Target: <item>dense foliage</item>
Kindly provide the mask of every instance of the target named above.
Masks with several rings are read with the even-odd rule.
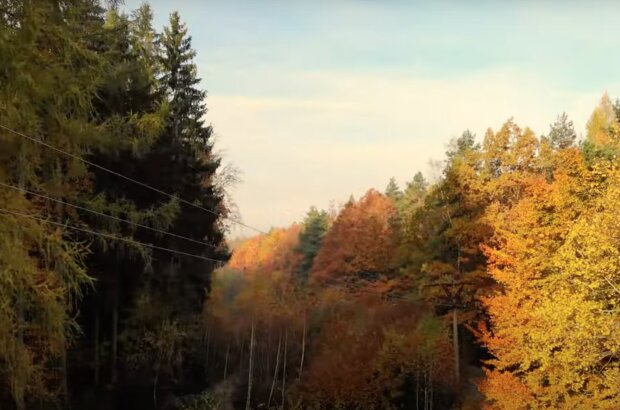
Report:
[[[189,35],[175,12],[163,33],[156,33],[151,26],[152,13],[146,4],[129,17],[112,8],[106,11],[92,0],[4,2],[0,30],[0,125],[24,134],[0,131],[2,163],[0,167],[0,223],[2,227],[0,291],[0,407],[25,408],[74,405],[79,408],[165,407],[182,395],[201,392],[207,387],[204,367],[187,363],[202,362],[200,316],[213,269],[228,258],[222,222],[228,212],[222,203],[223,187],[215,183],[220,160],[212,153],[211,127],[204,123],[205,93],[199,87]],[[133,178],[174,196],[166,196],[128,180]]]
[[[392,178],[383,194],[371,189],[358,202],[350,198],[333,217],[312,207],[302,225],[289,228],[300,231],[296,242],[274,230],[269,235],[252,238],[239,246],[226,269],[219,271],[205,316],[214,334],[223,334],[235,328],[232,351],[229,338],[213,342],[216,350],[233,359],[238,377],[228,388],[246,394],[251,403],[306,408],[450,408],[474,409],[587,408],[614,409],[619,407],[618,310],[620,275],[617,265],[618,241],[618,122],[613,104],[605,94],[589,120],[586,140],[578,142],[573,125],[565,114],[560,115],[543,137],[508,120],[498,131],[488,130],[480,144],[469,130],[449,145],[441,179],[429,185],[418,172],[402,191]],[[272,254],[274,261],[297,254],[302,264],[270,266],[263,256]],[[251,336],[260,361],[251,368],[243,351]],[[280,385],[281,398],[274,400],[274,386]],[[263,251],[248,258],[259,242]],[[239,321],[239,308],[248,313]],[[224,361],[216,354],[216,364]]]

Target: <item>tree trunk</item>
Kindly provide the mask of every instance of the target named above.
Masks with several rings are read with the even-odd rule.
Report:
[[[20,345],[24,346],[24,338],[23,329],[25,318],[24,309],[22,303],[18,297],[16,301],[17,327],[17,337]],[[20,396],[15,401],[15,406],[17,410],[25,410],[25,399],[23,389]],[[18,187],[23,191],[25,184],[22,172],[18,172]],[[20,162],[25,160],[22,151],[19,156]],[[20,166],[20,170],[22,169]]]
[[[303,328],[302,335],[302,341],[301,352],[300,365],[298,375],[298,379],[300,379],[302,374],[304,361],[305,353],[305,343],[306,333],[307,319],[307,315],[305,311],[304,312]]]
[[[94,340],[94,385],[98,386],[99,382],[100,360],[100,349],[99,342],[100,322],[99,313],[96,307],[95,313],[95,317]]]
[[[205,364],[204,362],[205,370],[205,374],[208,375],[208,370],[210,366],[210,355],[209,357],[210,350],[211,334],[209,325],[207,322],[206,337],[206,345]]]
[[[419,410],[419,371],[416,371],[416,410]]]
[[[277,381],[279,365],[280,356],[281,344],[281,332],[280,335],[278,343],[278,344],[274,374],[271,387],[267,405],[267,407],[270,407],[270,405],[275,387],[276,381]]]
[[[114,300],[113,310],[112,331],[112,338],[111,377],[111,383],[116,384],[118,378],[117,369],[117,362],[118,340],[118,293],[118,289],[116,289]]]
[[[287,356],[287,349],[288,331],[286,328],[285,331],[284,347],[283,356],[283,363],[282,384],[282,388],[281,392],[282,396],[282,407],[284,410],[285,404],[285,392],[286,378]]]
[[[241,339],[240,353],[239,364],[239,372],[241,372],[244,360],[244,354],[245,340],[243,336]]]
[[[153,382],[153,408],[156,409],[157,407],[157,392],[159,373],[159,368],[157,367],[155,375]]]
[[[433,381],[432,368],[432,364],[429,373],[430,396],[429,400],[430,402],[429,406],[429,409],[432,410],[433,406]]]
[[[458,387],[460,381],[460,369],[459,346],[459,338],[458,329],[457,314],[457,310],[455,307],[452,311],[452,316],[453,338],[454,360],[454,373],[455,381]]]
[[[225,382],[226,381],[227,375],[228,363],[230,348],[230,341],[228,341],[227,346],[227,348],[225,358],[224,374],[223,378]]]
[[[424,375],[424,410],[428,410],[428,391],[427,372],[425,368]]]
[[[254,318],[251,325],[251,334],[249,351],[248,380],[248,384],[246,401],[245,410],[251,410],[251,397],[252,385],[253,377],[252,379],[253,361],[254,339],[254,333],[255,329]]]
[[[62,376],[61,387],[64,404],[64,409],[69,409],[70,405],[69,400],[68,377],[67,360],[67,344],[65,341],[65,345],[63,348],[61,359],[61,366]]]

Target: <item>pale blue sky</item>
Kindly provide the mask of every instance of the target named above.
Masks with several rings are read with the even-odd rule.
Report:
[[[441,159],[447,142],[468,127],[480,137],[487,127],[497,128],[511,116],[522,126],[531,126],[538,134],[545,133],[557,115],[565,110],[575,122],[577,131],[582,133],[589,114],[605,89],[614,97],[620,95],[620,34],[616,24],[620,19],[620,5],[610,1],[370,1],[331,1],[151,0],[157,29],[163,27],[171,11],[178,9],[192,36],[203,87],[208,90],[209,119],[218,137],[217,147],[224,151],[224,157],[242,170],[244,182],[234,191],[244,222],[264,229],[301,219],[310,204],[325,208],[331,200],[345,201],[352,192],[357,197],[370,187],[382,189],[392,175],[402,184],[419,170],[430,174],[428,158]],[[125,9],[137,8],[139,1],[126,1]]]

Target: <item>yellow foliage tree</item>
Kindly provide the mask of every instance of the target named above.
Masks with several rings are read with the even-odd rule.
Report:
[[[607,93],[604,93],[598,105],[593,112],[587,124],[587,137],[588,141],[597,146],[602,147],[607,147],[617,145],[620,134],[620,126],[616,117],[614,107]]]
[[[620,406],[618,391],[618,346],[619,326],[617,307],[620,296],[616,289],[620,280],[620,270],[616,267],[620,249],[620,224],[614,220],[620,209],[620,184],[616,183],[617,175],[603,165],[587,169],[577,149],[570,148],[553,153],[553,176],[550,181],[544,173],[514,173],[519,182],[517,190],[513,179],[505,181],[510,190],[497,186],[494,191],[515,194],[510,202],[498,197],[487,211],[487,219],[494,229],[493,240],[484,249],[488,259],[488,272],[499,285],[497,291],[481,299],[491,321],[491,330],[481,329],[481,340],[495,358],[489,361],[485,379],[479,386],[487,398],[488,408],[499,409],[558,408],[588,408],[611,409]]]

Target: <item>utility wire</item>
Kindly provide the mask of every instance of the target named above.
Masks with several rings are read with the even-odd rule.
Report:
[[[158,233],[174,237],[198,244],[204,245],[217,249],[220,247],[207,242],[197,240],[181,235],[155,228],[149,226],[111,215],[82,206],[74,204],[55,198],[51,197],[22,188],[0,182],[0,186],[9,188],[28,194],[55,202],[77,209],[125,223]]]
[[[152,186],[107,168],[83,158],[79,156],[75,155],[53,146],[45,142],[12,129],[0,124],[0,128],[17,135],[44,146],[52,150],[63,154],[72,158],[126,180],[170,198],[217,216],[222,216],[222,215],[217,212],[196,204]],[[266,235],[267,232],[246,224],[235,218],[224,216],[225,219],[244,227]]]
[[[121,178],[185,204],[199,209],[217,216],[222,216],[214,211],[196,204],[132,178],[124,175],[76,155],[72,154],[40,140],[17,131],[0,124],[0,128],[29,140],[72,158]],[[0,208],[0,212],[5,212],[15,215],[37,219],[52,224],[113,239],[146,246],[155,249],[163,250],[184,255],[217,262],[224,262],[188,253],[131,240],[130,239],[63,224],[30,215],[17,213]],[[153,228],[86,208],[12,186],[6,184],[0,183],[0,185],[11,188],[20,190],[36,196],[42,197],[72,207],[134,225],[146,229],[176,237],[209,246],[216,247],[215,245],[199,241],[179,235]],[[267,234],[267,232],[244,223],[232,217],[223,217],[230,221],[246,228],[253,230],[262,234]],[[408,300],[400,296],[392,295],[391,299]],[[353,285],[354,289],[361,290],[359,286]],[[345,288],[349,286],[344,285]]]
[[[0,208],[0,212],[7,214],[38,220],[46,223],[64,228],[67,228],[99,236],[110,239],[122,241],[136,245],[149,247],[149,248],[166,251],[186,256],[194,257],[195,258],[219,263],[226,262],[224,261],[210,258],[185,252],[141,242],[127,238],[83,228],[61,223],[32,215],[13,211],[2,208]]]

